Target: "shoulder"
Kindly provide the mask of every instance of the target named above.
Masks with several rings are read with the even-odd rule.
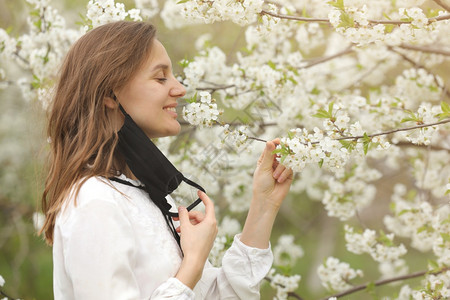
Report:
[[[123,192],[118,189],[113,183],[106,178],[98,176],[94,176],[87,179],[82,180],[76,185],[75,185],[70,198],[74,198],[76,195],[76,200],[80,202],[79,204],[83,205],[85,201],[89,201],[91,199],[101,199],[107,201],[113,201],[118,196],[124,197]],[[77,195],[73,194],[79,188]]]
[[[75,216],[88,207],[98,207],[96,208],[106,207],[122,209],[124,205],[130,205],[130,192],[127,188],[121,185],[117,185],[117,186],[106,178],[97,176],[82,179],[72,187],[62,206],[57,219],[63,220]]]
[[[68,206],[72,202],[77,206],[83,206],[88,204],[93,201],[99,200],[113,203],[117,202],[118,198],[123,198],[127,196],[123,191],[119,190],[113,183],[106,178],[98,176],[94,176],[87,179],[82,179],[79,183],[75,184],[70,193],[68,199],[66,199]]]

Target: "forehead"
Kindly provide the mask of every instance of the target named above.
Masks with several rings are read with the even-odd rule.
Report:
[[[146,63],[146,66],[151,68],[160,65],[164,65],[168,67],[171,67],[171,62],[165,48],[159,40],[155,39],[154,38],[152,45],[149,56]]]

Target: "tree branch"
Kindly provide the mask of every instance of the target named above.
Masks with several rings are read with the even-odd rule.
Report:
[[[450,152],[450,149],[441,146],[433,145],[426,145],[428,146],[423,145],[419,145],[408,142],[400,142],[396,144],[394,144],[394,146],[403,147],[409,147],[422,148],[425,150],[429,149],[433,151],[446,151]]]
[[[419,271],[421,272],[416,272],[411,274],[385,279],[374,282],[374,286],[378,286],[394,282],[399,281],[410,279],[422,276],[427,274],[429,272],[427,271]],[[338,298],[367,288],[371,283],[367,283],[357,286],[353,287],[348,290],[332,295],[322,299],[322,300],[326,300],[330,298],[330,297],[334,297]],[[446,267],[437,272],[429,273],[435,275],[436,275],[450,270],[450,268]]]
[[[450,6],[449,6],[441,0],[433,0],[435,3],[443,8],[447,11],[450,12]]]
[[[402,44],[398,46],[398,47],[403,49],[417,51],[434,54],[442,55],[446,56],[450,56],[450,51],[445,51],[447,50],[429,48],[426,46],[418,46],[412,45]]]
[[[287,15],[274,13],[263,9],[262,11],[261,9],[260,15],[270,15],[270,16],[282,19],[292,20],[308,22],[322,22],[329,23],[329,19],[327,18],[315,18],[303,17],[291,15]]]
[[[437,81],[437,76],[427,68],[411,59],[404,54],[394,49],[393,47],[389,46],[388,49],[392,52],[396,53],[397,54],[417,68],[419,68],[423,69],[433,76],[434,81],[438,87],[440,87],[447,96],[450,97],[450,90],[444,85],[446,84],[440,84],[438,80]]]
[[[309,68],[316,65],[320,64],[339,57],[342,56],[349,54],[353,52],[352,47],[352,45],[345,49],[335,54],[328,56],[319,58],[312,61],[305,66],[303,67],[298,68],[300,69]]]
[[[9,296],[0,289],[0,294],[2,297],[6,297],[7,300],[14,300],[16,299]]]
[[[277,123],[273,123],[273,122],[271,123],[257,123],[257,126],[261,128],[267,127],[279,125]],[[250,125],[250,124],[234,122],[232,123],[224,123],[232,126],[245,126]],[[187,126],[191,124],[190,123],[186,121],[177,121],[181,124],[179,125],[183,125]],[[221,126],[225,125],[218,122],[217,123],[213,123],[212,126]]]
[[[445,120],[433,123],[423,124],[415,126],[395,129],[383,132],[367,135],[368,138],[379,136],[392,134],[397,132],[406,131],[423,128],[447,123],[450,123],[450,118]],[[360,135],[358,136],[344,136],[339,138],[335,138],[331,140],[357,140],[365,137],[364,135]],[[268,142],[267,141],[256,137],[252,137],[248,136],[247,138],[253,140],[264,142]],[[310,143],[311,144],[318,144],[319,142],[320,141],[315,141]]]
[[[303,17],[292,15],[288,15],[275,13],[265,10],[261,10],[260,15],[270,15],[270,16],[282,19],[293,20],[307,22],[319,22],[330,23],[328,18],[315,18]],[[392,25],[411,24],[413,21],[390,20],[367,20],[371,24],[387,24]],[[446,20],[450,19],[450,14],[440,16],[436,17],[428,18],[428,24],[439,21]]]
[[[416,129],[438,125],[448,123],[450,123],[450,119],[446,119],[448,120],[445,120],[433,123],[423,124],[415,126],[402,128],[398,128],[393,130],[367,135],[369,138],[379,136],[392,134],[397,132],[408,131]],[[349,137],[346,136],[334,139],[335,140],[347,140],[352,139],[356,140],[365,137],[362,135],[359,136]],[[310,144],[316,144],[320,142],[318,142],[314,142]]]
[[[218,85],[214,87],[197,87],[196,90],[199,91],[211,91],[211,93],[212,93],[218,90],[224,90],[230,88],[237,87],[233,84],[231,85]]]

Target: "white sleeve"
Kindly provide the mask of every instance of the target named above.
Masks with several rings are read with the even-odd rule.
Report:
[[[214,268],[208,261],[205,266],[202,277],[194,290],[197,299],[243,299],[247,300],[260,299],[260,283],[269,272],[273,261],[273,256],[269,246],[267,249],[261,249],[249,247],[240,241],[240,235],[236,235],[232,245],[225,254],[223,259],[221,268]]]
[[[171,278],[160,285],[151,296],[140,295],[139,287],[132,268],[136,264],[135,253],[136,238],[133,228],[123,210],[115,203],[105,200],[94,199],[81,206],[77,207],[64,226],[67,230],[66,239],[64,243],[64,257],[66,269],[71,281],[75,299],[96,300],[159,299],[194,299],[193,291],[174,278]]]

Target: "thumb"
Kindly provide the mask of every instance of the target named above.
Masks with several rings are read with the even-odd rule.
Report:
[[[190,223],[189,216],[188,212],[186,208],[182,206],[181,205],[178,209],[179,220],[180,222],[180,227],[183,226],[183,227]]]
[[[272,141],[268,141],[267,143],[266,141],[266,146],[260,158],[260,167],[264,169],[272,169],[273,162],[275,157],[275,154],[271,153],[275,150],[276,146],[274,142]]]

